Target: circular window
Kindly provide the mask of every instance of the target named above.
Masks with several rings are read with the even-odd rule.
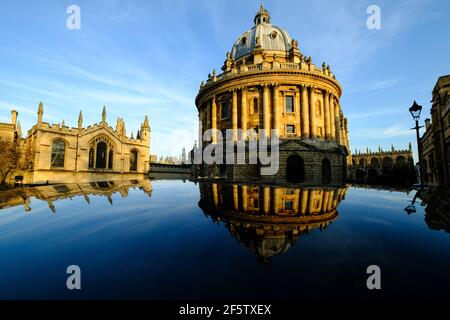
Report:
[[[273,31],[270,35],[271,38],[274,39],[277,37],[277,32],[275,31]]]

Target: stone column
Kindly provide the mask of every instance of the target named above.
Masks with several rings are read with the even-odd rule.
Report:
[[[309,138],[309,132],[310,134],[309,128],[310,124],[309,123],[309,108],[307,87],[305,85],[301,85],[301,129],[302,137],[307,138]]]
[[[280,116],[279,97],[279,89],[277,84],[275,84],[273,88],[273,96],[274,94],[273,103],[274,103],[273,110],[274,119],[273,124],[273,129],[278,130],[278,135],[280,135]]]
[[[237,133],[238,123],[237,96],[237,91],[238,90],[234,89],[232,95],[232,121],[233,137],[233,141],[236,142],[237,142],[238,138]]]
[[[327,213],[329,195],[329,191],[324,191],[322,195],[322,211],[323,213]]]
[[[266,84],[263,87],[263,117],[264,121],[263,124],[266,134],[267,137],[270,137],[270,130],[271,128],[270,123],[270,119],[269,100],[269,88]]]
[[[218,185],[216,184],[212,184],[213,197],[214,205],[215,208],[218,209],[219,200],[218,193]]]
[[[338,144],[341,144],[341,140],[340,119],[339,106],[336,102],[335,107],[335,114],[336,136],[336,140]]]
[[[203,138],[203,129],[204,131],[203,124],[203,112],[200,108],[198,116],[199,120],[198,127],[198,145],[200,149],[202,144]]]
[[[301,128],[300,109],[300,94],[299,90],[297,90],[295,91],[294,100],[294,107],[296,122],[296,135],[297,137],[301,137],[302,130]]]
[[[336,140],[335,117],[334,99],[332,94],[329,95],[330,114],[331,136],[331,140],[334,141]]]
[[[329,97],[329,93],[326,89],[324,92],[324,115],[325,137],[326,140],[329,140],[331,136],[331,132],[330,116],[330,112]]]
[[[315,88],[314,86],[310,86],[310,96],[309,100],[310,112],[309,111],[310,119],[310,137],[312,138],[316,138],[316,121],[315,102],[316,102],[315,97]]]
[[[245,140],[247,139],[247,114],[248,110],[247,105],[247,88],[244,87],[241,92],[241,123],[242,135],[242,139]]]
[[[212,99],[211,116],[211,128],[213,132],[212,133],[212,143],[215,144],[217,143],[217,136],[216,132],[217,126],[217,113],[216,98],[214,95]]]

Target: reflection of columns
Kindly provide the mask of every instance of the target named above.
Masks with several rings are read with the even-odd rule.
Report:
[[[263,124],[265,131],[267,137],[270,137],[270,130],[271,128],[270,123],[270,119],[269,100],[269,89],[268,85],[264,85],[263,88],[263,117],[264,121]]]
[[[300,117],[300,91],[298,90],[297,89],[294,95],[294,107],[296,122],[296,136],[299,137],[301,136],[302,132],[302,127]]]
[[[233,136],[233,140],[235,143],[238,139],[237,135],[238,121],[237,101],[237,90],[233,90],[232,97],[232,122]]]
[[[280,206],[281,194],[281,188],[274,188],[274,213],[277,214],[279,213]]]
[[[328,140],[330,139],[331,132],[330,127],[330,113],[329,96],[329,92],[325,90],[324,93],[324,112],[325,118],[324,116],[325,134],[325,139]]]
[[[233,195],[234,209],[235,211],[239,211],[239,196],[238,192],[239,188],[238,185],[233,185]]]
[[[216,98],[217,97],[213,96],[212,101],[211,119],[212,123],[211,122],[212,136],[212,143],[215,144],[217,143],[217,136],[216,132],[217,126],[217,113]]]
[[[279,92],[278,85],[274,85],[273,90],[274,98],[273,96],[273,101],[274,105],[273,108],[274,120],[273,129],[278,130],[278,135],[280,135],[280,117],[279,98]]]
[[[264,187],[264,214],[266,214],[266,215],[270,213],[270,187]]]
[[[336,139],[335,120],[335,112],[333,95],[331,93],[329,96],[330,118],[330,122],[331,128],[330,127],[331,133],[331,140],[335,141]]]
[[[310,96],[309,100],[310,110],[309,115],[310,113],[310,136],[311,138],[315,138],[316,136],[316,121],[315,102],[316,102],[315,97],[315,88],[316,87],[312,86],[310,88]]]
[[[301,215],[306,215],[308,208],[308,195],[309,193],[307,189],[301,191]]]
[[[241,123],[242,135],[242,139],[245,140],[247,139],[247,111],[248,113],[247,104],[247,88],[244,87],[241,92]]]
[[[328,201],[327,212],[331,212],[333,208],[333,204],[334,192],[335,192],[334,190],[330,190],[329,192]]]
[[[246,186],[242,186],[242,205],[243,211],[245,214],[248,210],[248,187]]]
[[[329,191],[323,191],[322,196],[322,212],[325,213],[327,212],[328,205]]]
[[[315,191],[310,189],[309,194],[308,208],[307,213],[310,215],[312,215],[315,208],[314,207],[314,201]]]
[[[215,208],[218,209],[218,185],[216,184],[212,184],[213,197],[214,205]]]
[[[301,129],[302,137],[309,137],[309,131],[310,133],[309,126],[310,126],[309,121],[309,116],[308,95],[307,88],[305,85],[301,85]]]

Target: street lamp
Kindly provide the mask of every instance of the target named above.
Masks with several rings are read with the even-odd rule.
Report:
[[[416,130],[417,143],[418,149],[419,164],[420,180],[420,185],[422,189],[423,187],[423,176],[422,167],[421,152],[420,137],[419,130],[424,126],[419,126],[419,120],[422,109],[422,106],[418,105],[415,99],[413,104],[409,109],[409,111],[414,119],[416,124],[414,128],[410,129],[412,130]]]

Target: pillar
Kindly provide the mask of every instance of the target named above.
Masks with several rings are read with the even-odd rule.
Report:
[[[316,121],[315,102],[316,102],[315,97],[315,88],[316,87],[312,86],[310,88],[310,95],[309,99],[310,113],[309,111],[310,119],[310,137],[312,138],[316,138]]]
[[[296,122],[296,135],[297,137],[301,137],[302,133],[302,128],[300,114],[300,91],[297,89],[294,96],[294,107]]]
[[[279,212],[280,207],[281,193],[282,188],[274,188],[274,214],[278,214]]]
[[[217,127],[217,113],[216,98],[214,95],[212,99],[211,116],[211,120],[212,138],[212,143],[215,144],[217,143],[217,135],[216,131]]]
[[[248,110],[247,105],[247,88],[244,87],[241,92],[241,123],[242,135],[242,139],[245,140],[247,139],[247,114]]]
[[[331,140],[334,141],[336,140],[335,117],[334,99],[332,94],[330,94],[329,97],[330,115],[330,123],[331,129],[330,127],[331,133]]]
[[[233,90],[232,97],[232,121],[233,137],[233,141],[236,142],[237,142],[238,138],[237,135],[238,123],[237,96],[237,90]]]
[[[238,192],[239,188],[238,185],[233,185],[233,195],[234,209],[235,211],[239,211],[239,201]]]
[[[335,121],[336,129],[335,127],[336,133],[336,140],[338,144],[341,144],[341,135],[340,124],[340,120],[339,105],[337,104],[335,104]]]
[[[248,212],[248,191],[247,193],[248,188],[247,186],[243,186],[241,187],[242,193],[242,204],[243,212],[246,213]]]
[[[307,88],[304,84],[301,87],[301,129],[302,137],[307,138],[309,138],[309,126],[310,128],[309,119],[309,114],[308,95]]]
[[[269,100],[269,88],[266,84],[263,87],[263,120],[264,118],[263,124],[265,131],[267,137],[270,137],[270,130],[271,128],[270,123],[270,119]]]
[[[307,214],[308,206],[308,197],[309,193],[307,189],[301,191],[301,209],[300,211],[301,215],[305,215]]]
[[[274,103],[273,110],[274,120],[273,125],[273,129],[278,130],[278,135],[280,135],[280,116],[279,97],[279,90],[278,85],[274,85],[273,90],[273,96],[274,94],[273,103]]]
[[[215,208],[218,209],[219,200],[218,195],[218,185],[216,184],[212,184],[213,197],[214,205]]]
[[[329,140],[331,136],[331,132],[330,116],[330,112],[329,97],[329,93],[326,89],[324,92],[324,115],[325,137],[326,140]]]

